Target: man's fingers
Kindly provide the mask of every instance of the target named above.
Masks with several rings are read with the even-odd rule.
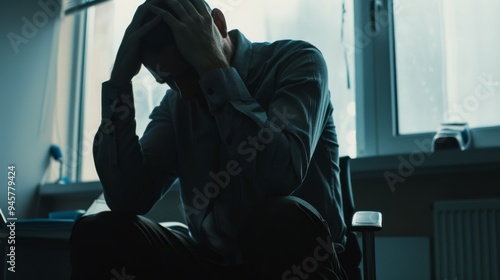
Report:
[[[132,19],[131,25],[133,25],[139,27],[143,22],[147,14],[148,8],[150,6],[149,2],[138,7]]]
[[[137,57],[134,59],[138,59],[139,54],[138,52],[140,48],[141,43],[141,39],[147,34],[160,22],[161,22],[161,18],[160,16],[156,16],[153,20],[150,21],[146,24],[142,26],[129,36],[126,44],[128,45],[128,49],[132,55],[132,56]]]
[[[136,11],[133,17],[131,22],[128,27],[127,30],[128,33],[133,33],[144,25],[144,22],[148,15],[148,12],[150,12],[149,7],[153,5],[155,3],[161,2],[163,0],[149,0],[139,6]]]
[[[137,38],[141,38],[145,35],[155,27],[156,27],[159,22],[161,22],[161,16],[157,15],[156,14],[155,18],[150,21],[142,26],[135,32],[132,35]]]
[[[166,24],[171,28],[173,29],[177,28],[180,22],[179,22],[175,16],[174,16],[169,12],[159,8],[156,6],[150,6],[149,9],[151,12],[161,17]]]
[[[193,7],[201,16],[205,16],[210,15],[209,9],[204,0],[189,0],[184,2],[189,2]]]
[[[186,8],[190,8],[185,5],[185,2],[189,2],[190,1],[182,0],[183,1],[177,0],[161,0],[168,8],[175,13],[179,20],[181,20],[189,16],[191,11],[190,11]]]
[[[199,16],[199,13],[191,2],[190,0],[183,0],[185,1],[179,0],[165,0],[165,2],[173,3],[171,5],[177,4],[182,5],[186,15],[195,16]]]

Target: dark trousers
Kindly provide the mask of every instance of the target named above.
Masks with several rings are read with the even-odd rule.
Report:
[[[71,237],[71,248],[72,280],[97,280],[101,279],[112,280],[195,279],[229,279],[234,280],[247,279],[258,280],[275,279],[279,280],[324,279],[340,279],[341,272],[328,228],[326,223],[312,206],[303,200],[293,197],[281,197],[268,200],[247,217],[242,217],[245,225],[239,235],[240,247],[244,260],[242,265],[235,266],[221,265],[219,261],[220,257],[191,238],[188,233],[179,230],[165,228],[158,224],[141,216],[131,215],[115,212],[104,212],[79,218],[74,225]]]

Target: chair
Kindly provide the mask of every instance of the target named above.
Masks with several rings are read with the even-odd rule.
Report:
[[[342,194],[344,217],[347,225],[347,240],[344,252],[339,254],[339,260],[340,264],[345,271],[349,280],[361,279],[361,274],[359,266],[362,255],[363,263],[363,280],[376,280],[375,259],[375,243],[374,232],[382,229],[382,215],[380,212],[368,211],[355,211],[355,206],[351,183],[350,170],[350,156],[345,156],[339,158],[340,175],[340,179]],[[361,232],[362,236],[362,253],[355,232]]]
[[[351,185],[350,170],[350,156],[345,156],[339,158],[340,176],[340,180],[342,195],[344,216],[347,226],[347,240],[344,252],[338,254],[340,264],[348,276],[348,280],[376,280],[375,259],[375,245],[374,232],[382,229],[382,216],[380,212],[370,211],[355,211],[354,199]],[[186,225],[176,222],[165,222],[160,224],[164,227],[184,232],[190,232]],[[362,253],[359,245],[356,232],[361,232],[362,236]],[[361,276],[360,266],[361,258],[363,259],[363,279]]]

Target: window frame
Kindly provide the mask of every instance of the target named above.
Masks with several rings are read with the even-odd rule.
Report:
[[[71,182],[81,182],[82,153],[83,149],[83,115],[84,93],[85,69],[85,56],[87,44],[86,35],[87,37],[87,10],[83,10],[78,13],[73,13],[64,16],[70,16],[76,18],[74,29],[73,43],[75,50],[72,59],[77,67],[74,68],[72,73],[73,81],[71,86],[72,94],[69,94],[68,126],[67,141],[67,159],[65,163],[66,172],[65,173]]]
[[[413,152],[418,151],[427,153],[431,152],[431,143],[434,133],[426,133],[403,135],[398,135],[397,110],[397,90],[393,6],[393,0],[354,1],[356,81],[356,110],[357,114],[356,127],[358,157],[378,156]],[[500,125],[498,126],[471,129],[472,140],[470,149],[478,149],[496,147],[500,147]]]
[[[358,158],[403,154],[418,152],[431,153],[431,143],[434,133],[425,133],[406,135],[398,135],[397,126],[397,94],[393,15],[392,9],[394,0],[370,0],[368,1],[353,1],[355,32],[355,45],[353,50],[355,57],[356,138]],[[71,122],[68,135],[68,142],[70,147],[77,147],[71,156],[70,168],[67,172],[72,181],[81,181],[81,177],[83,142],[82,121],[85,72],[83,68],[76,71],[72,110]],[[472,141],[470,149],[500,148],[500,126],[489,127],[471,129]],[[88,31],[87,20],[87,9],[80,13],[80,23],[76,28],[75,40],[79,49],[76,53],[78,65],[84,65],[86,44],[85,35]],[[377,10],[378,15],[372,16],[372,11]],[[372,26],[377,25],[377,29],[374,33]]]
[[[81,106],[74,109],[79,111],[81,118],[74,121],[74,127],[78,132],[78,143],[75,142],[75,146],[78,146],[78,150],[75,154],[79,156],[74,162],[76,163],[72,166],[77,166],[73,177],[75,181],[85,181],[89,180],[85,176],[86,167],[83,166],[85,153],[89,146],[88,137],[85,139],[85,131],[86,127],[83,120],[85,112],[84,112],[86,87],[86,67],[89,67],[86,63],[87,53],[82,53],[81,56],[81,72],[82,70],[80,87],[77,94],[80,96],[79,103]],[[81,15],[85,15],[85,21],[81,23],[80,29],[86,36],[85,40],[80,40],[80,45],[83,45],[83,51],[86,52],[92,43],[92,34],[94,29],[92,25],[94,18],[94,11],[89,9],[85,9],[79,12]],[[344,0],[338,0],[340,4]],[[230,29],[238,29],[236,26]],[[349,98],[354,98],[351,94]],[[351,120],[349,124],[353,124]],[[352,116],[353,120],[356,117]],[[350,145],[344,145],[347,147]],[[352,91],[351,89],[351,93],[354,94]],[[347,148],[345,152],[347,153]]]

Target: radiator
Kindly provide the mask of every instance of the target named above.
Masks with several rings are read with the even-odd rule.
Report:
[[[436,280],[500,280],[500,199],[490,199],[486,200],[444,201],[434,202],[434,259]]]

